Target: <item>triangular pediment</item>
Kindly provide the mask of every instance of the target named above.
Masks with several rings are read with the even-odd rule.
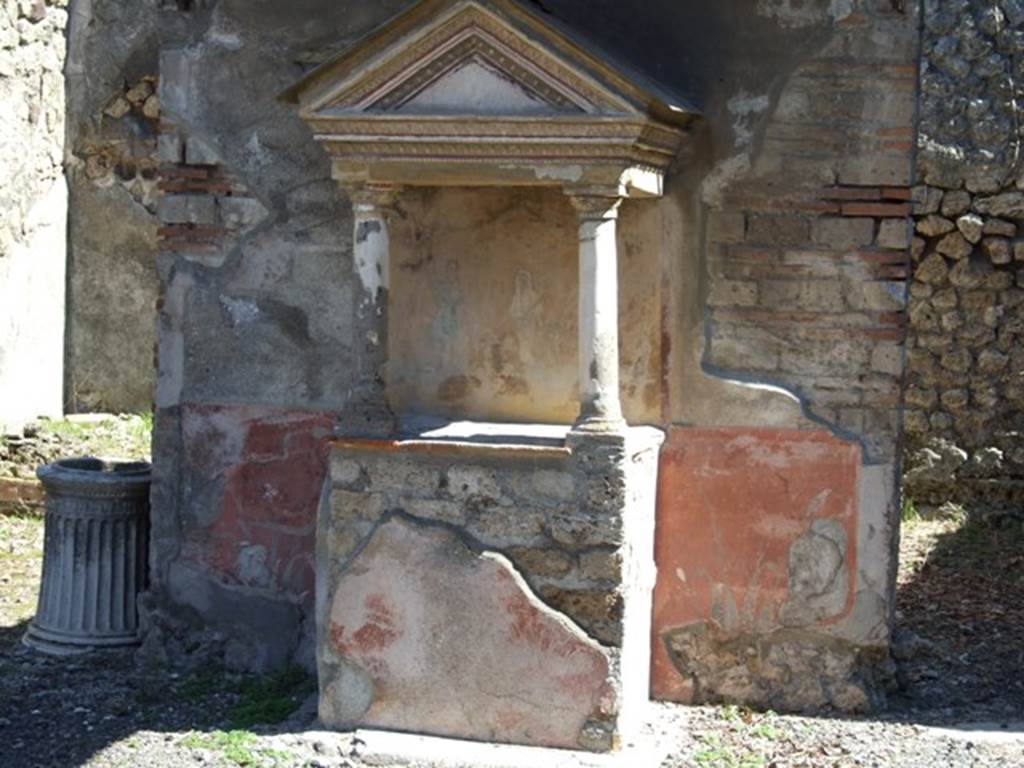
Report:
[[[544,95],[498,67],[483,57],[475,57],[458,63],[453,69],[414,92],[406,100],[396,102],[388,108],[399,114],[416,115],[457,115],[461,114],[542,116],[581,111],[576,106],[547,99]]]
[[[334,159],[335,179],[380,179],[395,184],[571,184],[659,191],[661,177],[675,156],[694,110],[667,101],[661,90],[626,75],[569,33],[514,0],[422,0],[342,54],[314,70],[282,95],[299,106],[299,113]]]
[[[290,90],[289,95],[306,103],[307,114],[367,113],[403,111],[427,114],[429,107],[436,104],[440,114],[498,114],[506,104],[510,115],[575,113],[619,115],[637,114],[656,99],[618,74],[615,70],[511,0],[424,0],[341,56],[319,68]]]

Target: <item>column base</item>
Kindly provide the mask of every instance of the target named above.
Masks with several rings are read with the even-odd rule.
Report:
[[[568,435],[568,443],[572,443],[575,436],[582,438],[609,437],[623,439],[629,429],[627,422],[622,418],[591,417],[581,420],[574,424]]]

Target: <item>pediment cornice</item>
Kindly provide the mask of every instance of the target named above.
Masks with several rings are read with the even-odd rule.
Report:
[[[299,105],[299,112],[334,159],[335,177],[404,184],[563,184],[616,185],[618,179],[644,180],[638,194],[660,193],[660,178],[677,153],[692,112],[672,105],[630,80],[513,0],[424,0],[336,58],[315,70],[284,94]]]

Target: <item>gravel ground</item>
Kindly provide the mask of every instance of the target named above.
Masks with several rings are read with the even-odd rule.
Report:
[[[964,526],[956,522],[916,521],[905,527],[899,597],[901,684],[891,711],[872,719],[807,718],[760,714],[733,707],[653,706],[650,729],[672,754],[661,768],[910,767],[1024,766],[1024,721],[1024,696],[1021,632],[1024,603],[1024,526],[1010,519]],[[61,661],[38,656],[21,646],[20,638],[33,611],[41,559],[42,525],[37,517],[0,517],[0,767],[5,768],[136,768],[181,768],[185,766],[245,766],[361,768],[358,742],[349,735],[311,732],[314,711],[310,680],[294,672],[268,682],[242,678],[202,664],[202,649],[196,649],[194,668],[175,672],[138,666],[130,653],[107,653]],[[947,732],[940,729],[989,722],[980,733]]]

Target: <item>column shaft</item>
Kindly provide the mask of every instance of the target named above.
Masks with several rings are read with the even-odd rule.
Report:
[[[592,431],[616,431],[624,426],[620,401],[619,380],[617,220],[618,198],[574,197],[573,202],[579,214],[579,352],[581,409],[577,429]]]
[[[386,216],[386,209],[393,196],[392,190],[369,187],[361,187],[350,191],[354,211],[353,362],[353,382],[342,428],[347,435],[384,436],[394,432],[395,420],[387,400],[388,302],[390,247]]]

